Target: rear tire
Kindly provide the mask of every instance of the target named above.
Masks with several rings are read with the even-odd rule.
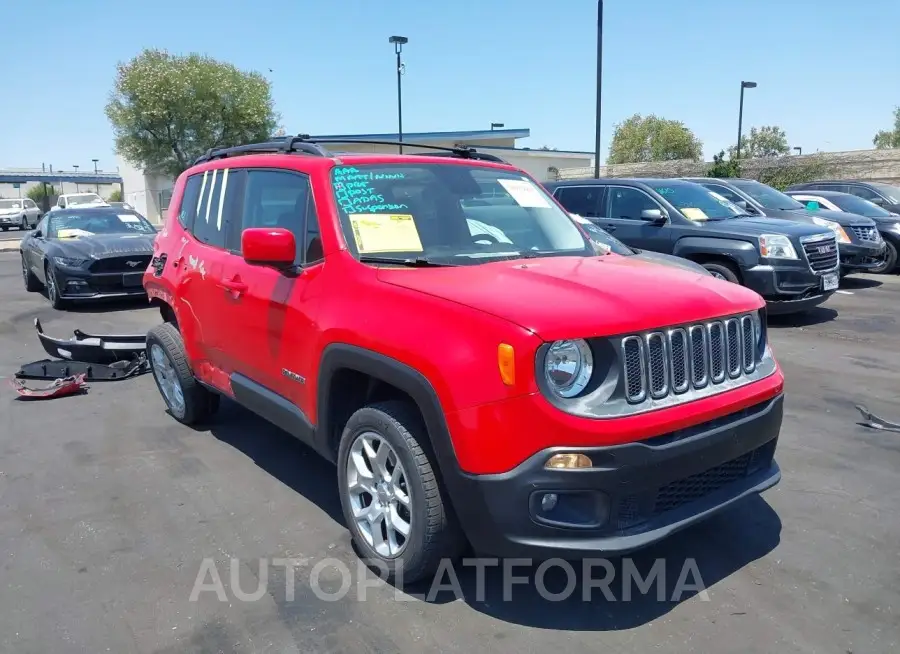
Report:
[[[740,281],[737,272],[732,265],[718,262],[709,262],[700,264],[715,277],[727,281],[738,284],[740,284]]]
[[[187,425],[194,425],[207,421],[219,408],[220,396],[201,385],[193,375],[180,333],[171,323],[164,323],[151,329],[147,336],[147,357],[153,377],[169,411],[176,420]]]
[[[871,272],[875,274],[890,274],[896,271],[898,258],[898,248],[894,243],[888,240],[885,240],[885,259],[883,264],[876,268],[871,269]]]
[[[24,254],[22,254],[21,259],[22,271],[25,290],[28,292],[36,292],[40,290],[41,286],[40,282],[27,264]]]
[[[444,558],[454,559],[462,555],[466,541],[430,458],[421,445],[428,442],[427,431],[416,409],[404,401],[386,401],[361,408],[350,417],[343,431],[337,459],[339,491],[345,521],[360,554],[365,560],[378,562],[380,568],[387,571],[389,577],[403,583],[414,582],[434,573]],[[362,469],[373,474],[357,474]]]

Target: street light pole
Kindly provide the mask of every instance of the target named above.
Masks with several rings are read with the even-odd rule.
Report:
[[[741,82],[740,101],[739,110],[738,131],[737,146],[735,158],[739,159],[741,156],[742,120],[743,105],[744,99],[744,90],[750,88],[754,88],[757,86],[757,82],[743,81]]]
[[[496,128],[502,128],[505,126],[504,123],[494,122],[492,122],[490,128],[492,132]]]
[[[797,151],[798,156],[801,155],[802,155],[802,147],[798,146],[795,146],[793,149]]]
[[[397,93],[398,125],[399,154],[403,154],[403,147],[402,143],[403,139],[402,122],[402,90],[401,77],[403,73],[403,65],[401,60],[402,46],[408,42],[408,38],[401,36],[391,36],[388,42],[394,44],[395,48],[397,76]]]
[[[98,172],[98,165],[99,159],[92,159],[92,161],[94,165],[94,168],[95,176]],[[97,193],[99,196],[99,181],[95,183]]]
[[[603,0],[598,0],[597,9],[597,44],[596,67],[596,109],[595,132],[595,147],[594,178],[599,178],[601,139],[601,109],[602,87],[602,48],[603,26]]]
[[[79,185],[76,178],[76,183],[75,181],[76,187],[76,193],[80,192]],[[77,165],[73,165],[74,170],[77,176],[77,174],[79,166]]]

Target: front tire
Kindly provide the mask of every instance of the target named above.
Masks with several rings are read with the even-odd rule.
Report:
[[[422,446],[429,438],[418,412],[405,401],[387,401],[358,409],[350,418],[343,431],[338,454],[338,476],[341,501],[344,517],[358,550],[364,559],[377,561],[390,577],[404,583],[420,580],[436,571],[442,559],[461,556],[465,539],[438,479],[430,457]]]
[[[53,266],[48,263],[45,266],[45,275],[47,295],[53,308],[58,310],[62,310],[66,308],[67,302],[61,297]]]
[[[896,270],[898,258],[898,249],[896,245],[885,238],[885,258],[883,264],[870,270],[871,273],[880,274],[890,274]]]
[[[23,215],[22,218],[19,228],[20,231],[28,231],[29,229],[27,218],[28,217]]]
[[[713,277],[734,283],[741,284],[736,270],[730,265],[725,263],[713,262],[708,262],[702,264],[705,269],[711,273]]]
[[[169,411],[176,420],[187,425],[194,425],[207,421],[219,408],[220,396],[201,385],[193,375],[186,353],[181,335],[171,323],[165,323],[152,328],[147,335],[147,357],[153,377]]]

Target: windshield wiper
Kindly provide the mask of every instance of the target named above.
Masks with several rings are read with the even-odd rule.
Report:
[[[425,257],[405,258],[389,257],[369,255],[362,255],[358,258],[361,262],[368,263],[392,264],[410,267],[457,267],[458,264],[436,262]]]

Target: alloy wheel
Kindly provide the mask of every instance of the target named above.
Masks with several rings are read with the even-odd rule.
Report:
[[[166,402],[172,411],[180,415],[184,415],[185,403],[183,391],[175,370],[168,356],[160,345],[153,343],[150,349],[150,355],[153,373]]]
[[[27,289],[28,283],[28,273],[29,273],[27,264],[24,255],[21,258],[22,273],[23,279]]]
[[[46,284],[48,295],[48,297],[53,304],[58,300],[58,291],[54,274],[52,268],[48,267],[46,270],[46,278],[47,282]]]
[[[397,453],[384,437],[374,432],[368,431],[359,435],[351,446],[347,462],[346,487],[354,520],[361,536],[376,553],[385,558],[399,557],[407,545],[412,525],[411,500],[407,474]]]
[[[711,275],[715,278],[727,281],[724,275],[715,271],[709,271]]]

